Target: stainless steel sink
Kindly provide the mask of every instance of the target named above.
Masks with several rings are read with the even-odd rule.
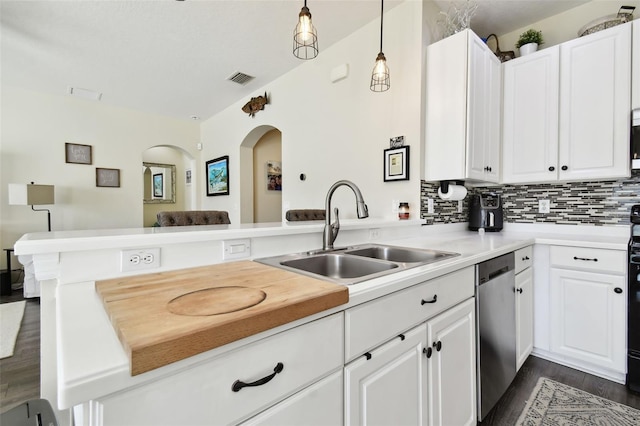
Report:
[[[358,246],[327,250],[300,253],[256,259],[257,262],[289,270],[310,276],[346,285],[350,285],[396,272],[458,256],[459,253],[407,248],[376,244],[367,244]]]
[[[336,279],[345,279],[358,278],[397,268],[397,264],[385,262],[376,262],[365,258],[349,256],[344,254],[321,254],[283,262],[280,264],[293,268],[298,269]]]
[[[416,263],[425,264],[434,262],[459,255],[458,253],[421,249],[411,249],[400,247],[377,245],[373,245],[359,249],[345,251],[346,254],[402,263]]]

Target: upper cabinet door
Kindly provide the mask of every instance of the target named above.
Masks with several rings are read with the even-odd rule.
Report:
[[[558,176],[557,158],[558,154],[558,110],[559,88],[559,46],[553,46],[530,55],[524,56],[504,63],[503,98],[503,183],[515,183],[556,180]]]
[[[431,181],[463,179],[465,172],[466,129],[467,115],[467,64],[468,34],[470,30],[465,30],[428,46],[427,50],[426,67],[426,119],[424,159],[424,180]]]
[[[632,58],[633,62],[632,67],[632,109],[640,108],[640,20],[635,20],[633,23],[633,40],[632,44],[633,50]]]
[[[566,180],[591,179],[605,177],[624,177],[630,175],[629,143],[631,76],[631,22],[564,43],[560,47],[560,122],[559,179]]]
[[[487,182],[498,182],[500,178],[500,127],[501,75],[501,62],[479,37],[470,32],[469,40],[467,114],[467,170],[466,177]]]

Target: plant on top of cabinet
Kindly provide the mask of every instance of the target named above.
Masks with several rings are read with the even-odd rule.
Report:
[[[541,31],[530,29],[521,34],[515,46],[520,49],[521,56],[527,55],[536,51],[539,45],[543,45],[544,41]]]

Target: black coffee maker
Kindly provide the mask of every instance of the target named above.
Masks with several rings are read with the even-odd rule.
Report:
[[[491,193],[481,195],[477,194],[470,195],[469,214],[469,222],[468,229],[476,231],[482,228],[486,231],[491,232],[496,232],[502,230],[503,226],[503,211],[501,197],[497,194]]]

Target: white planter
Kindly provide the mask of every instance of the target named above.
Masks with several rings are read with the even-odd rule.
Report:
[[[537,51],[538,45],[537,43],[527,43],[529,44],[522,45],[519,49],[521,57],[532,53],[536,51]]]

